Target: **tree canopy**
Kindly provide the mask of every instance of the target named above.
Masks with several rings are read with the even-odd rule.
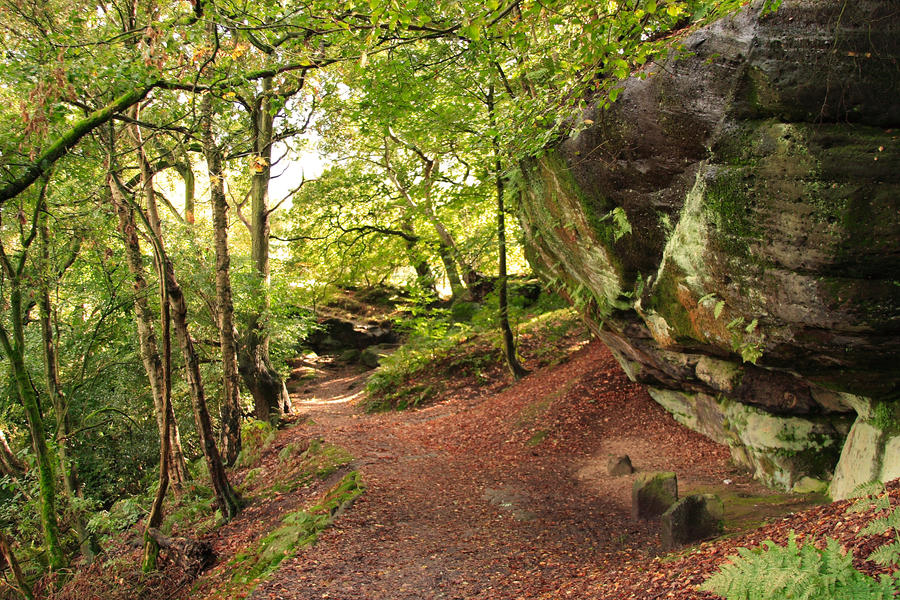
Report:
[[[584,127],[583,108],[616,102],[623,79],[653,72],[655,62],[677,47],[677,31],[737,8],[739,0],[406,0],[271,2],[116,0],[1,0],[0,5],[0,264],[0,354],[5,372],[1,418],[0,527],[34,550],[35,561],[50,570],[63,570],[78,552],[89,558],[97,549],[99,515],[130,496],[154,489],[160,507],[168,485],[180,488],[205,470],[225,520],[242,509],[225,471],[240,455],[240,420],[251,414],[264,421],[290,409],[283,378],[285,360],[310,327],[310,311],[335,286],[403,285],[427,295],[471,299],[481,281],[505,285],[507,252],[523,267],[515,219],[505,219],[517,200],[517,171],[555,139]],[[303,170],[304,156],[318,152],[329,165],[321,175]],[[152,568],[153,541],[148,537],[148,568]]]

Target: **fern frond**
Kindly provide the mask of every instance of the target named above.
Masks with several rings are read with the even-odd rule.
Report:
[[[873,481],[861,484],[855,487],[851,492],[849,497],[856,500],[846,509],[845,513],[857,513],[876,508],[889,508],[889,500],[885,494],[886,490],[883,483],[879,481]]]
[[[892,528],[900,531],[900,506],[898,506],[887,516],[875,519],[859,532],[859,535],[867,535],[884,533]]]
[[[900,540],[898,540],[880,547],[869,555],[868,560],[884,566],[893,565],[900,565]]]
[[[853,568],[853,554],[845,551],[835,539],[827,539],[825,550],[818,550],[813,544],[799,545],[792,531],[785,547],[768,540],[763,543],[764,547],[756,550],[738,548],[738,555],[730,557],[731,563],[725,565],[698,588],[716,593],[730,600],[782,600],[786,598],[812,600],[894,600],[894,593],[900,590],[900,579],[887,577],[877,581]]]

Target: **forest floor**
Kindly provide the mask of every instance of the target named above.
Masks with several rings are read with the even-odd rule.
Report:
[[[133,541],[102,565],[91,566],[61,598],[233,599],[495,600],[717,598],[695,589],[740,546],[755,546],[770,538],[782,544],[791,530],[820,542],[828,534],[863,555],[887,539],[855,536],[876,512],[845,515],[846,503],[824,504],[822,497],[779,494],[760,485],[731,463],[729,450],[677,424],[639,385],[629,381],[606,348],[576,335],[566,339],[562,358],[545,367],[531,362],[532,373],[513,385],[503,370],[445,378],[433,373],[440,386],[438,401],[416,410],[366,414],[359,405],[368,373],[355,366],[324,365],[318,378],[294,383],[294,415],[252,468],[238,470],[233,477],[250,504],[234,521],[203,533],[173,531],[177,534],[202,535],[220,556],[216,565],[193,582],[170,563],[160,575],[140,576],[134,571],[140,548]],[[661,550],[658,521],[635,520],[630,516],[632,477],[607,475],[608,457],[627,453],[638,471],[675,470],[681,495],[698,492],[718,493],[726,505],[725,536],[669,555]],[[284,516],[313,505],[351,473],[358,473],[366,491],[318,532],[316,545],[287,550],[272,567],[251,579],[240,579],[248,555],[261,551],[260,540],[282,526]],[[313,439],[334,450],[319,454],[318,477],[294,481]],[[857,567],[869,573],[880,572],[872,563],[856,560]],[[900,489],[891,485],[893,502],[900,500]]]
[[[588,581],[627,562],[642,563],[661,553],[657,522],[633,520],[630,516],[632,476],[610,477],[605,466],[610,455],[628,454],[638,471],[675,470],[681,494],[716,491],[726,499],[727,534],[758,525],[762,520],[811,506],[816,498],[775,494],[732,465],[728,450],[677,424],[640,386],[629,381],[606,348],[595,341],[576,350],[563,364],[544,368],[499,391],[486,384],[481,395],[463,381],[447,382],[443,401],[419,410],[366,415],[357,407],[365,374],[347,368],[304,387],[294,400],[295,411],[307,418],[301,436],[320,436],[349,451],[368,489],[349,511],[320,536],[316,547],[284,562],[275,574],[256,589],[251,598],[318,599],[508,599],[554,597],[567,588],[576,597],[626,597],[617,593],[607,596],[598,589],[576,589],[578,581]]]

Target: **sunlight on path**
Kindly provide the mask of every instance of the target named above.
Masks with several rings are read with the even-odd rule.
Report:
[[[310,406],[321,406],[353,403],[364,394],[364,387],[360,381],[365,375],[354,374],[329,380],[325,384],[310,390],[311,395],[292,394],[292,402],[295,407]]]

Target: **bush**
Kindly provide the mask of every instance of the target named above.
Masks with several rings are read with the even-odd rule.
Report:
[[[254,419],[243,423],[241,427],[241,451],[236,461],[236,465],[240,467],[251,467],[256,465],[260,460],[263,452],[271,443],[274,439],[277,433],[275,429],[270,423]]]

